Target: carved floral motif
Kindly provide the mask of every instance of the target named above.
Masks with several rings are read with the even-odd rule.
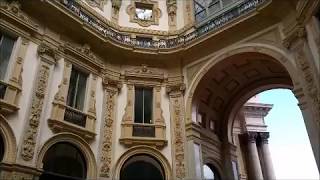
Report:
[[[21,154],[23,159],[26,161],[29,161],[33,159],[36,141],[41,112],[42,112],[43,102],[49,76],[49,67],[45,65],[42,65],[39,71],[38,78],[35,95],[32,101],[32,105],[31,110],[29,117],[29,121],[28,128],[23,141]]]

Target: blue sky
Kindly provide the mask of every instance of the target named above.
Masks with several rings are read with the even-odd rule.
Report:
[[[261,103],[266,103],[275,105],[266,117],[265,121],[268,126],[268,129],[270,133],[269,146],[277,179],[305,179],[303,180],[312,179],[320,179],[319,175],[306,130],[300,109],[297,105],[297,100],[290,90],[282,89],[275,89],[260,93],[259,98]]]

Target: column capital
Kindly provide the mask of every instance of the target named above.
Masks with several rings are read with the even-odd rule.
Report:
[[[268,132],[259,132],[259,138],[261,142],[261,143],[266,144],[268,144],[268,140],[270,136],[270,133]]]
[[[175,97],[182,96],[184,93],[186,87],[184,83],[178,83],[180,84],[175,84],[167,85],[166,87],[166,91],[169,95],[171,97]]]
[[[103,88],[109,92],[118,92],[120,91],[122,87],[122,83],[118,80],[108,79],[110,78],[104,78],[103,81]]]
[[[246,132],[245,136],[246,136],[248,142],[253,143],[255,143],[258,136],[258,133],[256,132]]]

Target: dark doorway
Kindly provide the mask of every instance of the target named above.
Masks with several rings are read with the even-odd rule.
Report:
[[[2,136],[1,135],[0,133],[0,162],[3,160],[5,148],[4,145],[4,141]]]
[[[134,156],[128,160],[126,162],[123,166],[120,173],[120,180],[164,180],[165,178],[162,167],[158,161],[151,157],[146,155],[136,155],[138,156]]]
[[[82,153],[75,147],[71,143],[58,143],[49,148],[44,157],[43,162],[43,167],[44,173],[40,176],[40,180],[58,180],[56,179],[63,180],[81,180],[86,178],[86,174],[87,170],[86,163],[85,159]]]

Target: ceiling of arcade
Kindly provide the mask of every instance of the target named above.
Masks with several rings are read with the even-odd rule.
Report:
[[[284,87],[289,88],[292,86],[291,80],[286,70],[277,62],[273,60],[268,56],[255,53],[245,53],[243,54],[233,56],[222,61],[213,66],[202,79],[198,85],[194,94],[193,102],[196,104],[199,113],[205,113],[208,118],[215,121],[220,125],[219,121],[223,118],[225,118],[225,114],[230,111],[230,107],[233,108],[234,104],[240,101],[243,103],[248,99],[240,99],[254,90],[263,86],[268,86],[268,88]]]

